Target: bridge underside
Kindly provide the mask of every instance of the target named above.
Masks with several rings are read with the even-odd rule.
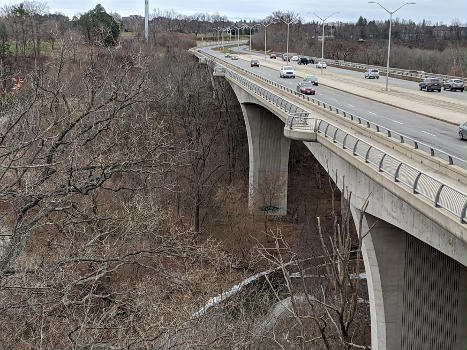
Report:
[[[394,226],[369,214],[364,214],[363,225],[364,233],[372,226],[370,233],[364,238],[362,247],[370,299],[372,349],[410,349],[417,350],[444,349],[448,350],[465,349],[467,345],[466,334],[466,323],[467,271],[464,266],[434,248]],[[360,216],[359,210],[352,206],[352,211],[355,218]]]
[[[467,349],[466,324],[467,271],[465,265],[467,261],[467,248],[464,242],[389,190],[381,181],[376,181],[362,171],[357,163],[336,146],[325,146],[317,142],[304,142],[319,162],[335,180],[341,191],[345,188],[352,193],[351,204],[354,222],[359,223],[359,209],[368,197],[370,202],[363,219],[364,231],[371,227],[371,231],[363,240],[363,253],[369,288],[372,337],[372,349],[411,349],[416,350]],[[248,136],[250,164],[249,174],[250,208],[278,208],[277,214],[285,214],[287,209],[287,176],[290,141],[283,136],[283,122],[252,95],[235,84],[231,84],[242,107]]]

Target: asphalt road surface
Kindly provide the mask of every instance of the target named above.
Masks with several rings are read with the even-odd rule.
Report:
[[[389,77],[389,86],[396,86],[414,90],[418,90],[419,86],[417,81],[412,81],[400,79]],[[347,75],[353,77],[364,79],[364,72],[356,71],[340,68],[328,66],[326,70],[340,74]],[[467,90],[464,90],[464,92],[456,91],[442,90],[441,94],[442,93],[449,97],[465,101],[467,98]],[[249,51],[247,46],[241,46],[239,47],[233,47],[232,50],[236,52],[253,55],[257,55],[262,58],[264,58],[264,53],[259,53],[255,51]],[[383,73],[380,73],[380,79],[371,79],[371,81],[374,81],[385,87],[386,77]],[[267,59],[269,59],[269,55],[267,55]]]
[[[316,86],[316,97],[326,103],[347,111],[351,113],[369,120],[384,127],[394,130],[418,141],[425,143],[448,153],[463,160],[467,160],[467,142],[459,139],[458,134],[458,127],[450,124],[384,104],[373,101],[331,88],[322,86]],[[260,67],[250,67],[249,61],[241,60],[232,60],[224,57],[224,54],[209,48],[204,48],[205,51],[241,68],[254,72],[259,73],[266,78],[277,82],[285,86],[295,89],[299,79],[287,79],[279,77],[279,71],[277,70],[261,66],[261,59],[260,62]],[[394,80],[401,81],[400,79],[392,79]],[[319,73],[317,76],[319,82]],[[348,71],[340,69],[342,71]]]

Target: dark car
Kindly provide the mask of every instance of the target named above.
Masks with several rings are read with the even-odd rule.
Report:
[[[302,64],[306,65],[310,64],[314,64],[314,60],[313,59],[309,57],[301,56],[300,58],[299,56],[298,64]]]
[[[258,59],[252,59],[250,62],[251,67],[259,67],[259,63]]]
[[[441,92],[441,88],[442,84],[441,80],[437,78],[427,78],[420,82],[419,85],[420,90],[426,89],[426,91],[433,91],[438,90],[436,91]]]
[[[467,122],[464,122],[466,123],[460,125],[459,128],[459,138],[463,140],[463,139],[467,139]]]
[[[270,53],[270,59],[276,59],[277,58],[276,54],[272,53],[271,55]]]
[[[444,82],[443,87],[444,90],[456,91],[457,90],[464,91],[464,81],[459,79],[451,79]]]
[[[306,76],[303,80],[311,83],[316,86],[318,86],[318,79],[314,76]]]
[[[303,94],[306,94],[315,95],[315,89],[313,88],[313,84],[307,81],[302,81],[297,84],[297,92],[299,92]]]

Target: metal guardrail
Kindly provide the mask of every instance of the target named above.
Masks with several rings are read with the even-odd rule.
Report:
[[[355,121],[377,132],[397,140],[401,143],[409,145],[418,150],[424,151],[433,157],[437,157],[445,161],[450,165],[457,165],[463,168],[467,168],[467,161],[458,157],[452,155],[431,145],[414,139],[404,134],[378,124],[340,108],[334,106],[328,103],[322,101],[316,98],[304,95],[292,89],[260,75],[218,59],[216,57],[206,53],[201,53],[210,57],[214,60],[231,66],[238,70],[262,80],[269,84],[300,97],[306,100],[336,113],[337,114]]]
[[[462,223],[467,223],[466,213],[467,207],[467,194],[459,191],[445,184],[431,176],[404,162],[350,133],[345,131],[333,124],[324,120],[309,117],[306,113],[301,113],[297,115],[290,114],[286,123],[286,127],[292,130],[296,129],[302,131],[307,128],[310,131],[323,134],[324,137],[332,139],[332,142],[341,145],[343,149],[350,150],[354,156],[361,158],[367,163],[371,164],[377,168],[379,172],[383,172],[391,176],[394,181],[402,184],[412,190],[414,194],[419,194],[429,200],[437,207],[443,208],[460,219]]]
[[[286,123],[286,127],[291,128],[295,127],[323,134],[325,138],[332,138],[332,142],[339,144],[345,149],[350,150],[353,156],[361,157],[367,163],[375,166],[378,171],[388,174],[395,181],[411,189],[414,194],[419,194],[432,202],[434,206],[444,209],[458,218],[461,223],[467,223],[466,213],[467,209],[467,194],[445,184],[431,176],[406,163],[331,123],[321,119],[315,119],[311,122],[310,114],[299,106],[266,89],[228,68],[223,63],[217,63],[223,66],[223,72],[267,102],[272,104],[289,114]],[[217,62],[211,59],[210,62]]]
[[[399,75],[406,77],[410,77],[414,78],[423,79],[430,77],[436,77],[442,80],[457,79],[463,80],[467,84],[467,78],[463,77],[459,77],[441,74],[425,72],[420,71],[408,70],[396,68],[390,68],[389,71],[390,74]],[[369,65],[360,63],[350,62],[341,60],[325,59],[324,60],[326,63],[334,66],[345,67],[349,67],[364,70],[374,68],[378,69],[382,73],[386,73],[386,67],[373,65]],[[321,60],[319,57],[317,60]]]

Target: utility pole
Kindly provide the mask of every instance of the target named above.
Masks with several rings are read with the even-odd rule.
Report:
[[[149,29],[149,0],[145,0],[145,40],[148,41]]]

